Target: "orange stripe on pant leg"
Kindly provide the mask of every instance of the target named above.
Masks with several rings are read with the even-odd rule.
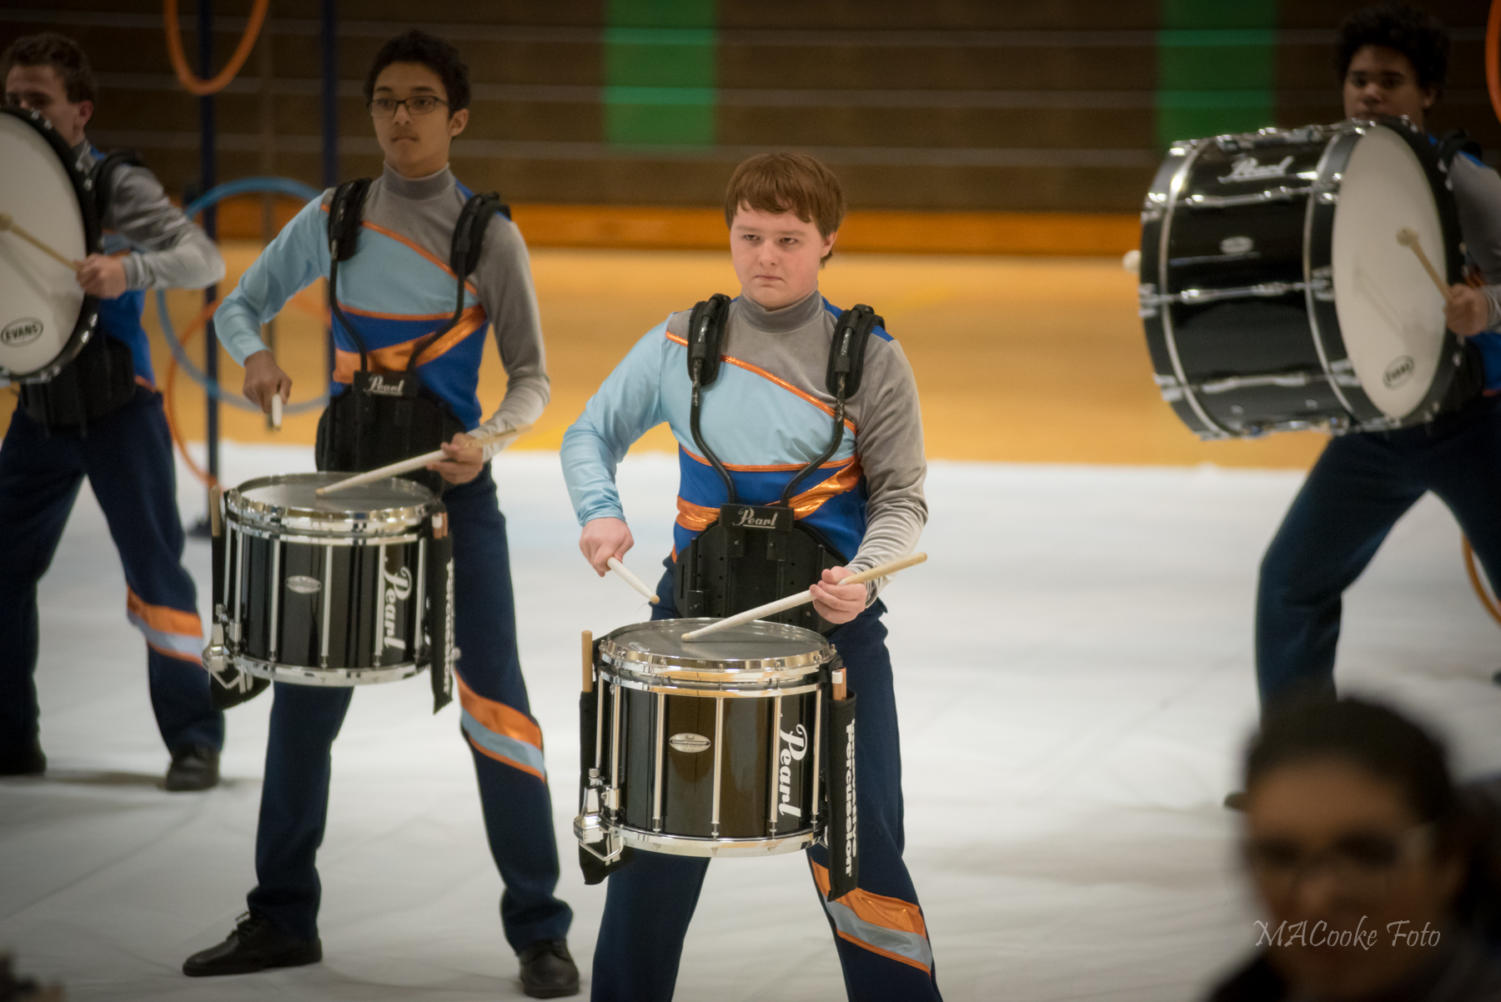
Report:
[[[201,622],[197,614],[183,611],[164,606],[156,606],[147,603],[127,587],[127,610],[153,630],[201,639],[202,633]]]
[[[896,898],[876,894],[857,888],[836,900],[848,907],[862,920],[886,928],[926,937],[927,933],[920,908],[916,905]],[[827,868],[810,861],[816,883],[821,893],[827,898],[830,882]]]

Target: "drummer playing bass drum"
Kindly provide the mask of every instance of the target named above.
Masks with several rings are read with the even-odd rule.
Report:
[[[815,615],[796,623],[823,629],[842,655],[860,702],[855,728],[860,868],[857,888],[825,904],[850,999],[916,1002],[940,998],[924,917],[903,857],[903,827],[898,736],[891,664],[875,588],[842,579],[912,550],[928,514],[922,488],[926,469],[916,385],[904,353],[867,306],[841,313],[818,293],[818,271],[832,253],[845,206],[842,187],[825,165],[807,155],[784,153],[751,157],[731,175],[724,207],[740,298],[717,297],[671,316],[646,334],[609,376],[564,437],[561,461],[581,530],[580,549],[598,574],[633,546],[612,473],[632,442],[665,420],[679,442],[680,481],[674,551],[652,618],[731,614],[809,587]],[[594,959],[592,997],[597,1000],[671,999],[685,937],[707,869],[707,858],[638,851],[608,878],[607,900]],[[822,892],[829,888],[828,853],[816,846],[808,851],[812,876]]]
[[[47,765],[40,743],[34,672],[38,656],[37,584],[52,558],[83,478],[87,476],[109,526],[124,568],[128,617],[146,637],[151,704],[172,760],[164,782],[168,791],[204,790],[216,784],[224,721],[211,700],[210,679],[200,665],[202,638],[194,584],[182,562],[184,536],[177,507],[172,448],[141,319],[145,288],[201,288],[222,279],[225,265],[215,246],[167,198],[158,180],[142,166],[124,164],[102,176],[95,171],[100,223],[137,248],[124,256],[88,255],[77,272],[77,282],[100,301],[99,330],[78,356],[49,382],[25,386],[0,450],[0,775],[41,774]],[[30,109],[43,116],[70,147],[79,169],[87,175],[100,162],[114,165],[87,141],[84,131],[93,114],[96,88],[87,57],[73,40],[53,33],[18,38],[0,57],[7,105]]]
[[[1452,510],[1493,582],[1501,582],[1501,404],[1501,226],[1501,178],[1468,152],[1456,152],[1448,166],[1463,236],[1479,286],[1455,285],[1449,291],[1444,315],[1450,329],[1470,340],[1443,412],[1426,425],[1385,432],[1356,432],[1333,438],[1313,467],[1269,547],[1261,565],[1256,618],[1256,668],[1263,717],[1289,698],[1334,696],[1333,670],[1343,591],[1360,575],[1398,518],[1431,489]],[[1444,88],[1449,44],[1447,33],[1434,18],[1410,6],[1384,5],[1356,11],[1339,29],[1336,54],[1346,116],[1407,116],[1418,128]],[[1429,281],[1414,260],[1411,281]]]

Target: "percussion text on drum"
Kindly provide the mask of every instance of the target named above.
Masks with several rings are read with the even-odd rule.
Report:
[[[845,809],[848,819],[848,827],[845,837],[844,868],[846,876],[853,876],[858,850],[858,818],[856,800],[856,745],[855,723],[852,719],[845,727]]]
[[[791,802],[792,762],[804,760],[807,750],[807,733],[803,724],[799,723],[793,731],[779,731],[783,744],[779,753],[779,812],[800,819],[802,815],[802,809]]]

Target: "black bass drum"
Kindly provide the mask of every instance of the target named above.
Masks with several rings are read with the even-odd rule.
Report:
[[[1410,229],[1435,267],[1451,284],[1459,280],[1462,260],[1458,222],[1447,180],[1431,140],[1403,119],[1354,119],[1336,124],[1176,142],[1157,174],[1142,213],[1139,302],[1157,385],[1179,418],[1202,438],[1213,439],[1313,428],[1341,431],[1390,429],[1423,423],[1435,416],[1464,354],[1459,338],[1444,327],[1444,299],[1397,233]]]
[[[22,236],[29,235],[70,261],[80,261],[99,247],[100,230],[82,174],[76,169],[66,143],[40,114],[22,109],[0,106],[0,228],[0,381],[11,383],[40,383],[51,379],[77,355],[96,330],[98,301],[84,292],[71,268]]]

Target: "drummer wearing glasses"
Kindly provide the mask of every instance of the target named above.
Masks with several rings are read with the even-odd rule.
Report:
[[[1501,401],[1496,395],[1501,389],[1501,177],[1455,143],[1434,141],[1447,162],[1474,285],[1455,285],[1449,290],[1444,316],[1450,329],[1466,338],[1466,355],[1439,416],[1424,425],[1392,431],[1351,433],[1332,438],[1315,464],[1267,550],[1261,566],[1256,619],[1256,664],[1262,716],[1301,693],[1331,698],[1343,592],[1363,571],[1396,521],[1430,489],[1452,510],[1493,582],[1501,580]],[[1447,33],[1434,18],[1408,6],[1385,5],[1359,10],[1340,27],[1336,55],[1346,116],[1405,115],[1419,128],[1444,89],[1449,43]],[[1412,282],[1429,281],[1414,261]],[[1238,807],[1241,796],[1233,793],[1226,803]]]
[[[97,336],[50,382],[25,386],[0,451],[0,775],[41,775],[47,764],[40,743],[34,673],[38,657],[37,584],[51,559],[82,481],[86,475],[111,530],[126,576],[128,617],[146,636],[150,696],[158,725],[172,758],[164,783],[169,791],[203,790],[216,785],[224,721],[212,703],[209,678],[201,666],[202,633],[194,584],[182,562],[184,536],[177,508],[173,452],[141,319],[146,288],[201,288],[222,279],[225,265],[217,249],[167,198],[159,181],[144,167],[103,158],[84,135],[95,109],[96,88],[87,56],[74,41],[58,34],[39,34],[16,39],[0,58],[6,104],[35,111],[47,120],[70,148],[80,171],[94,174],[105,241],[131,247],[125,255],[90,254],[75,273],[80,287],[100,300]]]
[[[525,246],[504,205],[470,193],[449,170],[450,145],[469,123],[469,72],[452,44],[412,30],[381,47],[365,80],[365,96],[385,166],[368,187],[349,182],[307,204],[264,251],[216,313],[217,335],[245,369],[244,393],[265,409],[293,383],[260,338],[260,329],[292,296],[321,276],[330,277],[338,388],[318,427],[318,468],[359,472],[442,448],[447,458],[414,475],[443,494],[453,545],[453,629],[462,657],[455,670],[462,734],[472,754],[492,857],[505,884],[499,910],[507,941],[520,957],[522,990],[539,999],[577,994],[578,974],[564,941],[573,913],[554,893],[559,869],[540,727],[531,712],[519,661],[506,531],[488,461],[501,445],[479,443],[465,430],[498,431],[530,424],[549,400],[541,330]],[[327,817],[332,747],[350,705],[352,689],[276,683],[256,844],[257,885],[248,896],[248,913],[224,942],[187,958],[187,976],[231,975],[315,963],[323,957],[317,924],[321,887],[315,864]],[[492,328],[508,384],[497,412],[484,420],[477,393],[478,371]]]
[[[842,186],[827,166],[805,154],[777,153],[754,156],[735,168],[724,199],[731,258],[742,293],[732,301],[720,296],[670,317],[643,336],[605,381],[564,437],[561,457],[573,507],[582,526],[579,548],[597,574],[634,546],[613,478],[617,464],[637,438],[659,423],[668,423],[680,445],[680,481],[673,549],[652,618],[727,616],[780,596],[783,579],[808,588],[813,598],[810,615],[796,624],[821,630],[839,648],[860,703],[855,730],[860,870],[856,888],[824,904],[850,999],[913,1002],[940,999],[926,922],[905,862],[898,734],[891,661],[876,588],[843,579],[912,551],[928,515],[923,489],[926,469],[916,384],[903,351],[867,306],[840,312],[818,292],[819,269],[832,255],[845,208]],[[592,998],[624,1001],[672,998],[683,945],[707,870],[708,858],[638,851],[608,878],[606,905],[594,958]],[[823,901],[830,889],[830,854],[817,845],[808,850],[809,869]]]

